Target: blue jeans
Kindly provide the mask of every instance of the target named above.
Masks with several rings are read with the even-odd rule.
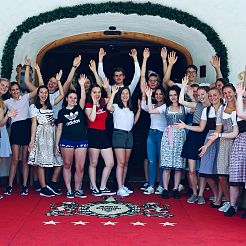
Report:
[[[147,143],[147,148],[148,160],[149,164],[148,165],[149,185],[154,187],[155,182],[156,178],[156,173],[157,159],[159,162],[160,158],[160,155],[161,141],[163,133],[163,132],[160,131],[155,129],[150,129],[148,136]],[[160,182],[162,185],[162,170],[160,167]]]

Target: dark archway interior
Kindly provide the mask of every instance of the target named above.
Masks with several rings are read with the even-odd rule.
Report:
[[[128,55],[131,48],[136,48],[138,52],[138,59],[141,68],[144,47],[146,47],[150,49],[151,54],[148,60],[147,66],[147,70],[152,70],[159,73],[161,80],[163,76],[162,61],[160,55],[161,49],[164,45],[159,43],[132,39],[117,39],[98,39],[76,42],[61,46],[51,50],[46,53],[42,61],[41,66],[42,73],[45,80],[46,81],[58,71],[62,68],[63,72],[62,81],[65,81],[71,67],[74,57],[80,54],[82,55],[82,62],[80,66],[77,70],[77,76],[81,73],[92,76],[92,74],[88,66],[90,60],[93,59],[98,63],[98,50],[102,47],[108,52],[104,58],[104,71],[110,80],[111,84],[113,83],[112,78],[112,72],[115,67],[123,67],[126,74],[125,84],[128,85],[133,77],[134,71],[133,59]],[[135,127],[134,132],[134,147],[130,161],[128,173],[131,179],[138,180],[143,180],[144,175],[143,170],[143,161],[146,156],[146,143],[149,126],[148,113],[143,112],[138,123]],[[178,60],[174,68],[171,79],[175,81],[180,81],[185,72],[187,64],[185,56],[179,51],[175,50],[178,56]],[[137,103],[137,99],[141,97],[140,87],[137,87],[133,95],[133,103],[136,109]],[[115,171],[112,172],[112,177],[115,177]],[[169,53],[172,49],[167,47]]]

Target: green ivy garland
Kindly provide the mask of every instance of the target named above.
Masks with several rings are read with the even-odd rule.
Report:
[[[121,13],[127,15],[132,14],[156,16],[176,21],[176,22],[196,29],[203,33],[216,52],[218,56],[223,57],[221,68],[223,74],[226,78],[229,74],[227,50],[225,46],[213,28],[202,22],[197,18],[185,12],[158,4],[153,4],[149,2],[144,3],[122,2],[106,2],[108,3],[89,4],[85,4],[69,7],[61,7],[49,12],[42,13],[37,16],[34,16],[27,19],[14,30],[9,36],[5,44],[1,61],[2,61],[2,76],[10,79],[13,66],[13,60],[16,47],[23,34],[26,33],[42,24],[51,22],[65,18],[74,18],[80,15],[88,15],[106,13]]]

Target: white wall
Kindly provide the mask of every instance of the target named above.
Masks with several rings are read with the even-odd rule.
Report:
[[[70,26],[70,30],[58,28],[54,29],[55,23],[51,23],[44,27],[39,27],[35,29],[28,34],[25,34],[19,42],[14,59],[14,65],[20,63],[27,52],[33,58],[43,45],[50,41],[58,38],[64,35],[72,35],[79,32],[80,33],[91,31],[105,30],[110,25],[115,25],[120,29],[128,31],[135,31],[144,32],[159,36],[163,36],[168,39],[186,46],[192,55],[196,65],[209,65],[208,59],[214,52],[210,45],[206,42],[205,37],[195,30],[192,30],[176,23],[172,23],[171,21],[157,17],[151,17],[131,15],[127,17],[120,15],[114,15],[108,14],[107,16],[103,15],[83,17],[75,18],[77,19],[57,21],[60,25],[64,22]],[[213,27],[220,37],[226,46],[228,50],[230,73],[230,80],[233,82],[237,80],[237,74],[244,69],[246,52],[245,46],[246,40],[245,30],[246,26],[245,15],[246,1],[241,0],[236,2],[231,0],[226,1],[222,0],[208,1],[202,0],[198,1],[194,0],[155,0],[151,3],[160,3],[164,5],[177,8],[197,17],[202,21]],[[3,48],[6,41],[10,33],[27,18],[48,11],[50,11],[58,7],[71,6],[78,4],[89,3],[106,2],[108,1],[102,1],[56,0],[27,0],[23,1],[19,0],[10,0],[3,2],[0,11],[0,26],[1,30],[0,47],[0,57],[2,56]],[[209,73],[208,81],[212,81],[214,75],[210,68]],[[76,25],[72,21],[78,21]],[[42,28],[44,32],[40,36]],[[134,2],[146,2],[144,1],[133,1]],[[85,23],[86,18],[86,26],[80,23]]]

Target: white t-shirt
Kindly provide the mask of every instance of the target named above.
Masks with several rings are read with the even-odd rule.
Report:
[[[134,123],[134,115],[133,111],[132,111],[128,108],[122,108],[122,109],[117,105],[119,104],[113,104],[114,109],[113,114],[114,129],[118,129],[126,131],[131,131]]]
[[[15,117],[11,117],[11,124],[14,122],[28,119],[29,117],[30,119],[29,110],[29,99],[30,93],[28,93],[21,96],[20,96],[19,100],[16,100],[12,98],[5,100],[4,103],[7,109],[13,110],[17,110],[17,114]]]
[[[58,119],[58,113],[60,109],[62,109],[63,100],[61,100],[58,104],[54,105],[54,102],[57,97],[61,95],[60,94],[59,90],[57,91],[53,92],[55,93],[50,93],[49,96],[50,102],[53,107],[54,115],[54,119]]]
[[[155,129],[163,132],[165,127],[167,126],[166,118],[165,114],[166,108],[166,104],[164,104],[159,107],[157,107],[154,109],[157,109],[159,113],[160,114],[150,114],[151,123],[150,125],[150,129]],[[143,110],[148,112],[148,106],[146,105],[146,101],[142,101],[141,106]],[[153,107],[154,108],[154,104]]]
[[[222,119],[227,119],[231,118],[232,122],[232,126],[236,126],[237,124],[237,120],[236,111],[232,111],[232,112],[233,113],[229,114],[223,111],[222,115]],[[221,117],[217,117],[216,121],[216,125],[222,125]]]

